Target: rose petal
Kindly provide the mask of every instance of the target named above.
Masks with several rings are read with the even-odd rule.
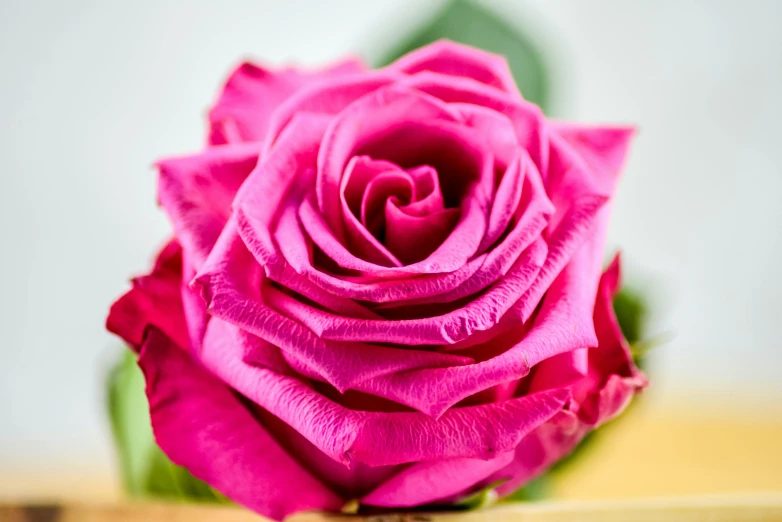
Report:
[[[173,462],[186,467],[198,478],[205,481],[235,501],[263,515],[279,520],[293,512],[318,509],[336,511],[344,501],[318,481],[284,450],[241,403],[228,388],[192,362],[186,354],[179,350],[161,333],[153,327],[141,351],[139,364],[146,378],[152,424],[157,442]]]
[[[357,343],[332,342],[315,335],[310,329],[278,312],[275,308],[287,311],[293,299],[270,287],[265,289],[266,294],[262,297],[260,291],[263,284],[263,273],[255,262],[238,235],[233,217],[227,225],[212,253],[192,284],[200,289],[212,315],[234,324],[255,335],[302,359],[326,381],[343,391],[361,381],[387,373],[416,368],[468,363],[471,359],[432,352],[416,351],[376,346],[371,347]]]
[[[195,155],[161,160],[157,164],[159,169],[158,198],[173,224],[175,235],[197,269],[206,259],[230,214],[232,202],[240,186],[257,163],[259,147],[256,143],[211,147]]]
[[[291,96],[276,108],[271,116],[269,127],[263,148],[264,153],[269,151],[295,115],[305,113],[311,113],[332,116],[336,114],[353,102],[379,88],[390,84],[401,76],[397,73],[380,70],[363,72],[359,74],[347,74],[338,78],[334,78],[327,82],[319,82],[304,87]]]
[[[316,191],[318,208],[331,229],[338,239],[342,240],[344,236],[340,211],[340,188],[342,175],[350,158],[369,142],[403,124],[423,123],[429,120],[458,121],[458,115],[452,111],[444,104],[433,98],[409,89],[403,89],[396,87],[385,87],[370,93],[349,105],[337,114],[326,133],[318,155],[318,176],[316,182]],[[374,155],[378,159],[390,159],[385,157]]]
[[[618,288],[619,265],[617,257],[600,280],[594,312],[594,319],[598,340],[597,347],[587,350],[588,366],[584,376],[570,385],[574,393],[571,411],[561,412],[546,424],[540,426],[524,439],[517,448],[514,460],[508,467],[500,471],[495,477],[513,477],[497,489],[500,494],[510,493],[547,468],[554,462],[570,452],[588,431],[618,415],[627,406],[633,395],[646,385],[646,380],[634,365],[625,339],[618,325],[613,309],[612,298]],[[538,378],[537,372],[530,385],[530,391],[539,390],[554,383]],[[556,357],[542,362],[540,367],[551,366],[550,375],[554,375],[559,362]]]
[[[202,360],[208,368],[240,393],[284,421],[331,458],[348,465],[355,460],[376,466],[445,458],[472,457],[488,460],[513,449],[527,433],[557,413],[569,399],[568,390],[551,390],[501,403],[448,410],[438,421],[417,412],[362,412],[345,409],[300,382],[267,369],[248,365],[236,352],[241,349],[230,343],[207,342],[219,323],[211,322],[207,329]]]
[[[341,184],[340,202],[347,245],[350,251],[355,253],[359,257],[372,263],[384,266],[402,266],[402,264],[377,238],[373,236],[359,220],[361,213],[363,194],[369,181],[380,173],[396,169],[401,170],[398,166],[384,160],[374,160],[366,156],[356,156],[351,159],[346,168]]]
[[[508,117],[513,125],[519,145],[526,150],[544,178],[549,169],[548,164],[548,127],[540,108],[533,104],[513,97],[468,78],[442,75],[437,73],[425,71],[409,77],[398,83],[409,86],[442,100],[458,111],[463,104],[469,104],[493,110]]]
[[[271,115],[279,105],[298,90],[307,85],[320,83],[322,80],[338,78],[365,70],[363,64],[356,60],[347,60],[322,71],[304,72],[294,68],[275,71],[247,62],[240,65],[230,76],[209,115],[210,128],[209,135],[209,143],[213,145],[242,142],[263,142],[266,137]]]
[[[164,332],[180,346],[184,348],[189,347],[189,335],[183,312],[181,296],[182,288],[182,254],[180,244],[175,240],[171,240],[159,253],[152,271],[149,275],[132,279],[132,288],[112,305],[106,324],[106,329],[119,336],[136,349],[140,348],[150,326],[155,326]]]
[[[389,69],[409,74],[413,74],[423,71],[429,71],[453,77],[464,77],[487,85],[503,91],[514,97],[521,97],[505,57],[447,40],[440,40],[408,53],[389,66]]]
[[[360,500],[362,504],[377,506],[403,508],[429,504],[464,492],[493,473],[507,466],[516,454],[511,451],[490,460],[467,458],[460,458],[416,463],[395,475]]]

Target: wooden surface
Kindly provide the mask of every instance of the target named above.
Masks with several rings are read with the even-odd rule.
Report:
[[[603,522],[649,521],[684,522],[706,521],[713,522],[760,522],[782,520],[782,494],[756,495],[701,497],[615,502],[544,502],[532,504],[510,504],[479,511],[455,513],[421,513],[360,516],[333,516],[316,513],[304,513],[289,518],[288,522]],[[60,504],[45,506],[0,506],[0,522],[257,522],[265,519],[236,508],[219,508],[206,506],[153,504]]]

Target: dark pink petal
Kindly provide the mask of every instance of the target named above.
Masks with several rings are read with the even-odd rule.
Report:
[[[356,60],[348,60],[322,71],[304,72],[292,68],[277,71],[273,71],[248,62],[241,64],[230,76],[209,115],[210,128],[209,143],[213,145],[242,142],[264,142],[270,123],[271,115],[277,107],[298,90],[310,84],[317,84],[360,72],[364,70],[364,66]]]
[[[414,181],[416,196],[416,201],[410,203],[404,206],[402,210],[406,213],[412,216],[422,216],[431,213],[443,210],[445,206],[439,180],[439,177],[435,169],[427,165],[415,167],[408,171]]]
[[[176,237],[196,268],[203,263],[217,239],[231,211],[231,204],[240,186],[257,163],[259,148],[258,144],[239,144],[213,147],[195,155],[161,160],[157,164],[159,169],[158,198],[172,222]]]
[[[316,335],[312,330],[278,312],[283,309],[286,313],[299,302],[268,286],[263,297],[260,290],[264,284],[264,277],[261,269],[255,262],[237,233],[233,217],[193,283],[201,290],[212,315],[238,326],[306,362],[321,378],[341,391],[351,388],[358,382],[387,373],[417,368],[469,363],[471,359],[433,352],[414,351],[376,346],[371,347],[357,343],[332,342]]]
[[[415,346],[426,345],[452,344],[464,340],[477,331],[488,330],[497,324],[502,316],[522,297],[532,281],[543,260],[539,259],[537,264],[532,260],[522,257],[518,263],[518,270],[510,270],[506,276],[474,300],[457,309],[442,315],[407,320],[357,319],[338,315],[312,307],[300,301],[292,301],[285,309],[285,313],[305,325],[323,339],[352,342],[389,342]]]
[[[323,452],[310,442],[294,429],[270,413],[258,407],[258,414],[269,431],[274,434],[275,438],[292,455],[296,455],[298,461],[305,463],[308,470],[331,489],[346,499],[358,499],[381,484],[407,465],[372,466],[356,461],[351,462],[349,467],[343,463],[335,460]]]
[[[333,116],[358,99],[382,87],[390,84],[399,78],[400,74],[387,71],[379,70],[347,75],[304,87],[276,108],[272,115],[267,136],[263,148],[264,152],[269,151],[294,115],[307,113]]]
[[[389,69],[409,74],[413,74],[423,71],[429,71],[445,75],[469,78],[503,91],[514,97],[521,97],[505,58],[488,52],[447,40],[440,40],[405,55],[389,66]]]
[[[534,166],[526,154],[520,153],[504,173],[494,198],[486,232],[479,247],[479,251],[489,248],[506,232],[512,220],[517,213],[518,206],[521,198],[526,170]]]
[[[524,251],[534,244],[535,252],[528,259],[537,260],[548,248],[545,242],[539,237],[546,227],[549,217],[553,214],[554,210],[535,171],[523,179],[524,187],[518,209],[521,209],[521,215],[515,217],[515,224],[501,242],[487,253],[474,259],[482,261],[469,277],[451,289],[441,288],[441,292],[429,294],[419,298],[384,302],[379,308],[418,305],[422,304],[452,302],[485,289],[506,274]],[[535,268],[541,267],[535,260]]]
[[[513,460],[515,453],[510,451],[490,460],[470,458],[459,458],[416,463],[393,476],[360,500],[362,504],[375,506],[404,508],[429,504],[464,492],[493,473],[505,467]]]
[[[303,114],[295,117],[280,138],[279,143],[259,163],[243,185],[236,197],[235,206],[239,219],[246,225],[242,229],[244,239],[254,252],[264,251],[264,258],[259,259],[260,263],[265,265],[276,249],[272,239],[275,223],[282,208],[286,203],[291,193],[314,168],[317,153],[321,138],[329,122],[329,117]]]
[[[182,307],[189,337],[191,350],[199,350],[209,317],[207,311],[206,304],[198,291],[190,288],[189,283],[196,276],[196,271],[193,267],[188,256],[184,256],[182,263],[182,276],[181,293]]]
[[[374,160],[366,156],[356,156],[351,159],[346,168],[342,179],[340,196],[342,216],[346,235],[346,245],[355,255],[372,263],[384,266],[402,266],[401,262],[395,258],[379,240],[371,234],[360,220],[363,196],[369,182],[380,173],[395,170],[402,170],[397,166],[382,160]]]
[[[440,99],[459,111],[463,104],[469,104],[493,110],[504,115],[512,122],[518,144],[527,151],[545,179],[548,168],[548,130],[546,121],[539,107],[533,104],[513,97],[468,78],[448,76],[425,71],[406,78],[401,84],[407,85]]]
[[[427,258],[447,239],[448,235],[452,232],[460,217],[460,210],[455,208],[449,208],[419,216],[412,216],[400,208],[400,204],[393,200],[388,200],[385,205],[385,244],[392,253],[405,264],[411,264],[422,261]]]
[[[185,321],[181,298],[182,286],[182,253],[180,245],[176,240],[172,240],[159,253],[152,271],[149,275],[132,279],[132,288],[112,305],[106,324],[107,329],[119,336],[136,349],[140,348],[150,326],[154,326],[161,330],[179,346],[185,350],[190,346],[188,329]]]
[[[343,173],[351,157],[359,153],[363,147],[404,124],[408,125],[423,124],[429,120],[458,121],[458,116],[443,103],[433,98],[409,89],[404,89],[391,86],[374,91],[348,106],[337,114],[325,135],[318,156],[318,174],[316,184],[317,201],[318,207],[328,225],[339,240],[343,240],[344,234],[340,210],[340,189]],[[373,155],[377,159],[392,159],[383,156]],[[398,145],[398,152],[404,151],[404,146]]]
[[[549,123],[552,132],[564,140],[575,153],[579,155],[595,177],[595,182],[601,184],[605,191],[612,191],[618,177],[626,160],[630,144],[636,129],[632,127],[594,127],[561,122]]]
[[[145,375],[152,423],[157,442],[173,462],[186,467],[196,476],[237,502],[263,515],[279,520],[294,512],[314,509],[336,511],[344,501],[317,480],[281,447],[226,386],[192,362],[186,354],[174,346],[162,333],[153,327],[142,349],[139,364]]]
[[[516,329],[527,321],[540,302],[541,288],[546,288],[545,297],[529,331],[524,335],[521,329],[518,340],[502,341],[502,353],[489,359],[461,367],[431,369],[425,373],[413,371],[391,374],[359,383],[357,389],[406,404],[430,415],[437,417],[455,404],[469,396],[497,385],[517,380],[527,375],[531,367],[548,358],[577,349],[595,346],[597,342],[592,318],[592,314],[605,236],[606,213],[599,210],[604,201],[600,200],[596,206],[577,207],[561,224],[560,234],[553,237],[548,255],[534,282],[503,317],[497,327],[501,333],[507,326],[502,322],[510,322],[511,329]],[[485,351],[494,342],[490,337],[485,342],[461,353],[476,354]],[[582,244],[588,232],[593,234]]]
[[[236,390],[289,425],[331,458],[348,465],[356,461],[378,466],[447,458],[472,457],[488,460],[513,449],[525,435],[560,411],[569,398],[568,390],[551,390],[497,404],[451,409],[437,421],[419,412],[369,412],[349,410],[329,400],[300,381],[258,366],[249,365],[242,360],[239,347],[231,343],[210,342],[211,336],[220,334],[213,328],[220,323],[212,321],[208,326],[201,360],[208,368]]]
[[[367,185],[361,202],[361,220],[365,227],[376,237],[381,236],[381,231],[385,225],[384,212],[387,202],[392,198],[402,204],[407,204],[414,199],[414,181],[408,173],[400,169],[377,174]]]
[[[494,478],[509,476],[513,478],[498,488],[500,494],[510,493],[571,451],[588,431],[620,414],[635,394],[646,385],[646,380],[633,363],[629,348],[619,327],[613,310],[612,299],[618,288],[619,266],[617,257],[600,280],[594,311],[594,321],[598,339],[597,346],[587,350],[586,372],[581,371],[582,377],[571,382],[568,387],[574,392],[570,410],[561,412],[527,436],[517,448],[514,460],[508,467],[500,471]],[[553,379],[564,363],[569,366],[569,359],[558,356],[542,362],[537,369],[530,385],[531,392],[557,385]],[[541,369],[545,375],[538,376]]]

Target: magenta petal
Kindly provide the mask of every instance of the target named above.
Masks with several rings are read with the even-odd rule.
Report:
[[[447,103],[459,112],[465,104],[479,106],[496,111],[505,116],[512,122],[519,146],[526,150],[544,177],[548,170],[548,133],[546,120],[539,107],[533,104],[513,97],[468,78],[450,76],[424,71],[408,78],[402,83],[433,96]]]
[[[298,305],[298,301],[268,287],[263,297],[259,292],[263,284],[263,274],[239,237],[232,219],[193,283],[202,290],[211,314],[244,329],[302,360],[320,376],[339,390],[343,391],[366,379],[389,373],[418,368],[467,364],[471,359],[436,352],[414,351],[376,346],[371,347],[357,343],[333,342],[322,338],[301,323],[287,318]]]
[[[404,263],[409,264],[416,263],[425,259],[442,244],[454,228],[460,217],[460,209],[450,208],[420,216],[412,216],[403,210],[396,201],[388,200],[385,205],[385,243],[388,249],[399,259]]]
[[[613,310],[612,299],[618,287],[619,267],[616,259],[601,278],[595,303],[594,320],[597,333],[597,346],[587,350],[587,372],[569,385],[573,395],[569,411],[562,411],[528,435],[517,448],[513,462],[493,478],[512,477],[498,488],[499,494],[508,494],[538,474],[572,450],[588,431],[618,415],[627,406],[634,394],[646,386],[646,380],[633,363],[629,348],[619,327]],[[541,362],[540,367],[552,366],[548,379],[540,379],[536,376],[530,386],[532,392],[556,384],[552,379],[560,368],[558,356]]]
[[[423,71],[429,71],[451,76],[459,76],[471,79],[501,90],[515,97],[521,97],[514,81],[506,60],[503,56],[494,54],[448,40],[441,40],[420,48],[405,55],[389,66],[389,69],[411,74]]]
[[[348,106],[335,117],[325,135],[318,156],[318,174],[316,182],[317,206],[333,233],[339,240],[343,239],[344,233],[340,210],[340,189],[342,176],[350,158],[378,136],[387,133],[405,123],[412,124],[431,120],[458,121],[458,115],[443,103],[430,96],[409,89],[393,86],[380,89],[369,94]]]
[[[150,326],[154,326],[161,330],[179,346],[185,349],[190,346],[188,327],[185,320],[181,297],[183,284],[182,275],[182,253],[180,245],[176,240],[172,240],[159,253],[152,271],[149,275],[133,278],[132,288],[112,305],[106,324],[107,329],[121,337],[136,350],[140,348]]]
[[[332,116],[338,113],[354,101],[382,87],[390,84],[400,76],[394,72],[380,71],[368,71],[358,74],[347,74],[341,77],[332,79],[327,82],[320,82],[304,87],[277,107],[272,114],[266,139],[264,143],[263,152],[270,150],[280,135],[295,115],[308,113]]]
[[[385,225],[384,212],[387,201],[392,198],[402,204],[406,204],[415,199],[414,186],[414,181],[407,172],[399,169],[377,174],[367,185],[361,202],[361,220],[364,225],[375,237],[379,236],[382,229]]]
[[[355,461],[377,466],[446,458],[470,457],[488,460],[513,449],[525,435],[560,411],[569,399],[568,390],[551,390],[497,404],[450,409],[438,421],[418,412],[366,412],[349,410],[327,399],[300,381],[263,368],[247,364],[236,354],[240,348],[233,344],[208,342],[211,336],[219,334],[212,328],[219,323],[211,322],[207,329],[202,360],[205,366],[239,392],[289,425],[331,458],[348,465]]]
[[[258,407],[258,413],[266,427],[285,448],[289,454],[296,456],[297,460],[305,463],[308,470],[331,489],[346,499],[357,499],[384,482],[407,464],[387,466],[372,466],[356,461],[351,462],[349,467],[343,463],[335,460],[323,452],[294,429],[270,413]]]
[[[522,192],[526,170],[532,167],[532,163],[528,156],[520,154],[508,167],[501,180],[494,199],[486,232],[479,247],[481,251],[490,247],[505,233],[517,211]]]
[[[416,196],[417,201],[408,204],[403,207],[403,211],[407,214],[413,216],[422,216],[431,213],[443,210],[445,206],[439,181],[439,177],[435,169],[427,165],[423,165],[409,170],[410,175],[414,181]]]
[[[200,267],[216,241],[230,213],[232,202],[240,186],[257,163],[259,144],[240,144],[213,147],[191,156],[165,159],[156,163],[159,169],[158,198],[173,224],[176,236],[196,268]]]
[[[416,463],[390,478],[373,491],[362,498],[360,503],[375,506],[403,508],[430,504],[442,499],[461,494],[493,473],[507,466],[516,455],[511,451],[490,460],[470,458],[460,458]]]
[[[550,125],[554,134],[563,139],[575,153],[581,157],[594,177],[593,182],[599,186],[604,192],[611,193],[625,163],[631,141],[635,133],[635,127],[594,127],[565,123],[554,123]]]
[[[301,72],[295,69],[275,71],[247,62],[240,65],[230,76],[209,115],[210,128],[209,143],[214,145],[241,142],[261,142],[266,138],[272,112],[283,102],[298,90],[307,85],[362,71],[364,66],[356,60],[349,60],[322,71],[312,72]]]
[[[245,241],[254,246],[253,251],[265,253],[259,262],[266,265],[268,259],[276,250],[272,237],[276,221],[291,192],[314,167],[321,138],[329,121],[328,117],[305,114],[296,116],[280,137],[278,144],[261,160],[238,192],[235,202],[236,212],[246,226],[242,227]]]
[[[191,350],[198,350],[201,345],[203,337],[209,317],[205,303],[198,291],[190,288],[189,283],[196,276],[196,271],[193,267],[187,256],[184,255],[182,265],[182,276],[181,293],[182,307],[190,340],[190,346]]]
[[[309,473],[293,458],[287,454],[227,387],[191,361],[185,353],[178,349],[160,332],[153,328],[141,352],[139,364],[145,374],[152,423],[157,443],[175,463],[186,467],[197,477],[205,481],[235,501],[263,515],[279,520],[291,513],[308,510],[338,510],[344,502]]]
[[[350,455],[357,460],[375,465],[387,465],[399,463],[468,456],[488,460],[515,448],[525,435],[560,411],[570,398],[568,390],[550,390],[498,403],[449,409],[437,420],[418,412],[380,413],[369,413],[366,422],[362,425],[351,451]]]
[[[363,195],[369,182],[379,173],[400,168],[390,163],[380,160],[374,160],[366,156],[355,156],[349,162],[341,183],[341,211],[346,234],[346,238],[348,249],[359,257],[372,263],[384,266],[401,266],[401,262],[394,257],[378,239],[371,234],[360,220]]]

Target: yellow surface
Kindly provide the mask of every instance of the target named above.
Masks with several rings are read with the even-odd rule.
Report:
[[[661,496],[769,491],[782,491],[782,418],[781,414],[751,415],[739,411],[704,414],[695,409],[655,410],[642,403],[612,424],[605,427],[606,432],[584,454],[581,459],[555,479],[552,491],[553,498],[572,499],[607,499],[657,497]]]
[[[759,492],[782,492],[782,410],[754,416],[737,409],[729,409],[718,414],[703,414],[699,408],[683,408],[677,409],[653,407],[644,400],[606,428],[604,432],[579,460],[554,479],[550,493],[553,499],[582,500],[600,500],[661,497],[683,495]],[[116,475],[103,465],[99,474],[88,466],[60,471],[49,469],[6,469],[0,471],[0,500],[114,501],[121,498]]]

